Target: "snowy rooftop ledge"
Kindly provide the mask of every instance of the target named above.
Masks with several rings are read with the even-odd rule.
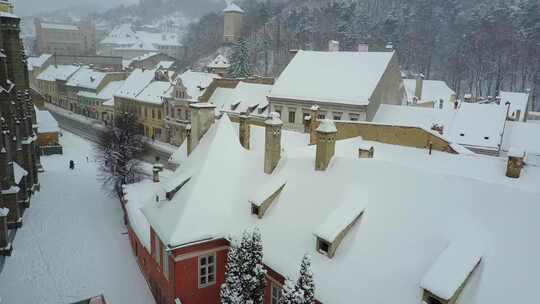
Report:
[[[482,250],[478,244],[473,240],[461,240],[450,244],[441,254],[436,260],[422,279],[421,283],[421,287],[430,292],[436,296],[446,300],[453,298],[460,287],[462,286],[479,263],[482,257]]]

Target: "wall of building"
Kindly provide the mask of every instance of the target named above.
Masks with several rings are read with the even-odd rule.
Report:
[[[36,32],[37,50],[39,54],[47,53],[52,54],[79,55],[95,55],[96,51],[96,45],[95,28],[93,24],[89,23],[83,23],[76,25],[79,29],[59,29],[43,28],[41,20],[37,19],[34,21]]]
[[[367,109],[367,117],[366,121],[372,121],[381,104],[387,104],[400,105],[404,102],[406,93],[399,66],[398,56],[395,52],[374,92],[370,99],[370,102]]]
[[[114,72],[119,72],[123,70],[122,57],[108,56],[92,56],[74,55],[56,54],[51,57],[51,62],[58,65],[65,65],[80,64],[102,69],[110,69]]]

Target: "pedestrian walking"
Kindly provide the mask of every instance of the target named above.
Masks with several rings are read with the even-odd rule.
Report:
[[[75,164],[73,160],[70,160],[69,164],[69,168],[72,170],[74,170],[75,166]]]

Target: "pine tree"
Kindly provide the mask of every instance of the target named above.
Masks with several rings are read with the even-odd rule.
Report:
[[[240,260],[238,244],[234,241],[231,242],[227,258],[226,272],[226,276],[225,283],[222,284],[220,292],[221,302],[223,304],[239,304],[243,303],[242,299],[242,295],[240,281]]]
[[[256,229],[251,233],[245,231],[240,246],[240,259],[242,262],[240,267],[241,273],[241,287],[243,300],[248,304],[262,304],[264,292],[266,271],[264,269],[262,260],[263,256],[263,249],[260,231]]]
[[[278,304],[305,304],[303,294],[302,290],[298,290],[291,280],[287,278],[283,287],[283,289]]]
[[[249,52],[248,42],[243,38],[239,38],[233,45],[233,51],[229,60],[230,64],[227,73],[229,77],[236,78],[245,78],[250,76],[251,74],[250,62],[249,57],[250,57]]]
[[[299,277],[296,284],[296,289],[302,291],[304,299],[304,304],[314,304],[315,300],[314,293],[315,287],[313,279],[313,274],[311,270],[311,261],[307,253],[303,258],[301,264],[299,273]]]

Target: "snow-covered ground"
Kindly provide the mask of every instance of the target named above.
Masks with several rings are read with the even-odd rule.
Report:
[[[108,304],[140,303],[149,304],[155,302],[133,256],[122,218],[122,211],[118,202],[104,194],[96,177],[97,167],[94,162],[86,163],[86,155],[91,159],[93,154],[92,144],[64,130],[64,135],[61,139],[65,155],[43,157],[42,162],[46,172],[40,175],[41,191],[32,199],[31,207],[24,215],[24,224],[15,237],[13,255],[7,259],[4,270],[0,274],[0,304],[31,303],[49,304],[70,303],[103,293]],[[68,163],[71,158],[76,162],[76,168],[72,171],[68,169]]]

